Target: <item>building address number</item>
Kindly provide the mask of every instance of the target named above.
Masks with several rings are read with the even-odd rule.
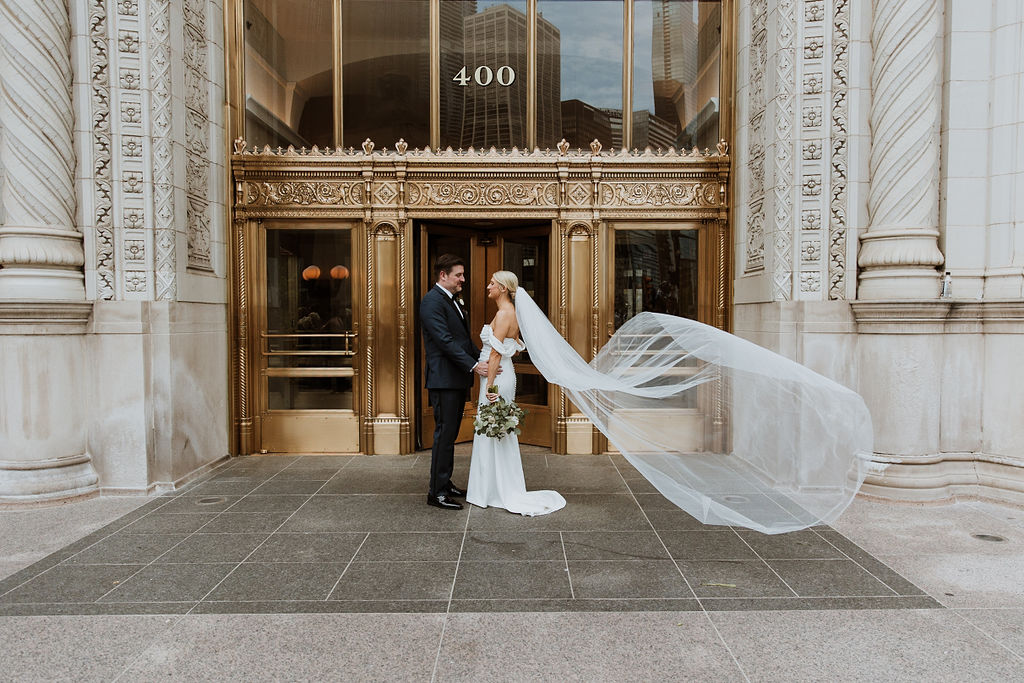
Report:
[[[487,66],[478,66],[470,77],[467,65],[462,67],[452,80],[461,86],[466,86],[472,81],[481,86],[487,86],[494,82],[502,86],[510,86],[515,82],[516,76],[515,70],[510,65],[504,65],[497,68],[496,72]]]

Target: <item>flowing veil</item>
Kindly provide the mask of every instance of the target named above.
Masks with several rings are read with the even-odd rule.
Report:
[[[852,500],[866,475],[867,457],[872,451],[872,426],[866,404],[857,393],[797,363],[726,332],[692,320],[650,312],[640,313],[624,324],[588,364],[557,331],[526,291],[519,287],[515,297],[517,320],[532,361],[548,382],[560,385],[573,403],[607,437],[609,442],[664,496],[704,524],[741,526],[774,535],[836,520]]]

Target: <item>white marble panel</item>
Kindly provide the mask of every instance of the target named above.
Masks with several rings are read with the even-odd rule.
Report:
[[[898,335],[880,335],[868,334],[860,336],[858,365],[859,375],[858,387],[870,410],[875,430],[875,451],[884,454],[897,454],[907,456],[932,454],[938,451],[940,406],[943,359],[940,338],[933,335],[908,334]]]
[[[953,81],[972,80],[987,80],[990,72],[991,35],[988,31],[982,32],[953,32],[947,36],[947,42],[949,69],[949,80]]]
[[[943,248],[946,260],[944,269],[954,271],[958,269],[980,269],[986,266],[986,227],[979,225],[970,226],[954,225],[946,225]],[[953,297],[960,298],[965,295],[960,292],[954,292]]]
[[[957,178],[946,182],[943,187],[946,225],[977,226],[986,224],[987,218],[985,205],[988,195],[988,178]]]
[[[942,142],[946,176],[953,178],[982,178],[988,176],[988,163],[989,129],[969,129],[965,130],[953,129],[942,134]]]
[[[965,334],[947,334],[935,340],[944,344],[944,364],[942,369],[941,396],[940,450],[944,452],[978,452],[982,450],[982,399],[985,393],[984,358],[984,343],[981,335]]]
[[[995,455],[1004,455],[1024,459],[1024,390],[1024,362],[1020,362],[1022,346],[1021,334],[990,334],[985,337],[985,376],[986,390],[983,398],[985,451]]]
[[[990,85],[987,81],[953,81],[948,84],[948,120],[946,124],[946,129],[987,129],[989,125],[988,117],[979,115],[979,103],[988,103],[990,96]]]

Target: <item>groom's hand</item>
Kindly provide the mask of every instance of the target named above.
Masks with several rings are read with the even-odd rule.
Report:
[[[489,367],[487,362],[482,361],[473,367],[472,372],[476,373],[482,377],[487,377]],[[501,374],[502,368],[498,366],[497,374]]]

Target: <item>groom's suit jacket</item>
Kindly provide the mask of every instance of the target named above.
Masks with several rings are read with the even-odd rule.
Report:
[[[465,389],[472,386],[474,377],[472,370],[478,361],[479,350],[471,341],[468,325],[468,316],[459,314],[458,304],[434,284],[421,300],[419,312],[425,353],[425,385],[427,389]]]

